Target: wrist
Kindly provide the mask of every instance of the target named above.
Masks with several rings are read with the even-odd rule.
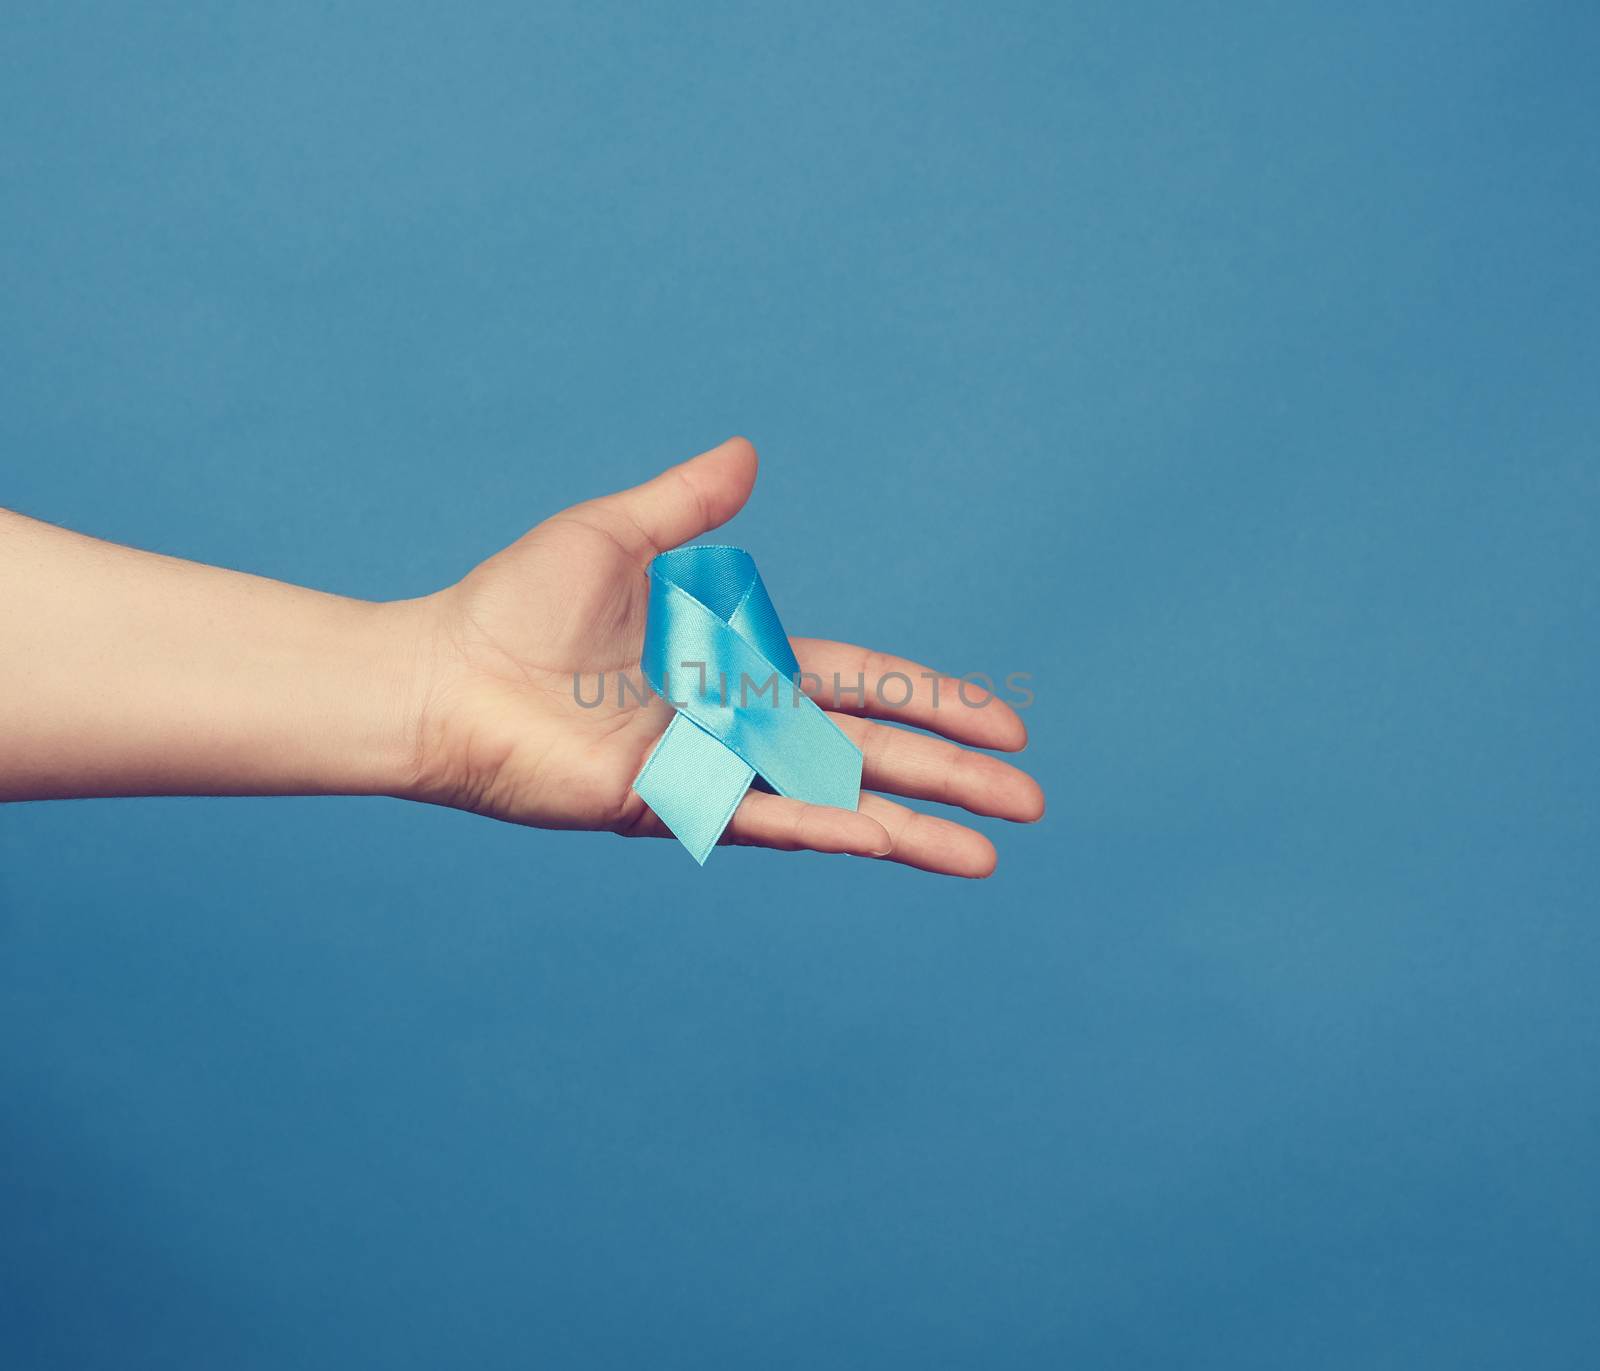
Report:
[[[405,799],[426,799],[427,741],[441,669],[434,597],[416,599],[376,603],[360,602],[358,619],[344,642],[341,689],[359,702],[360,709],[351,716],[355,727],[345,740],[342,761],[334,764],[343,774],[331,788],[344,793],[380,794]]]

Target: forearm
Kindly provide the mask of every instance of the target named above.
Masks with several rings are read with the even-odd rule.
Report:
[[[152,794],[402,793],[415,766],[414,708],[423,603],[372,604],[109,544],[0,510],[0,800]]]

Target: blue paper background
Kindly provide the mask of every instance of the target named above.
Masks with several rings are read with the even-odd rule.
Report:
[[[372,598],[432,590],[548,513],[743,430],[765,456],[757,498],[728,534],[756,552],[790,630],[867,642],[959,670],[1035,673],[1032,761],[1053,802],[1042,827],[995,832],[1003,864],[987,885],[837,859],[722,852],[702,874],[674,845],[528,831],[392,801],[98,801],[0,810],[0,1359],[9,1367],[1588,1367],[1600,1357],[1600,935],[1596,928],[1600,446],[1596,10],[1584,4],[590,4],[7,5],[0,48],[0,504],[115,539]]]

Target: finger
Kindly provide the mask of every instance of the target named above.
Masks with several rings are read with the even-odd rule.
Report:
[[[846,853],[861,856],[883,856],[893,847],[885,828],[871,816],[839,808],[811,804],[755,790],[746,793],[723,835],[722,842],[790,850],[808,850],[829,853]]]
[[[790,640],[803,672],[812,679],[802,679],[802,689],[825,708],[856,715],[888,719],[926,729],[967,744],[1005,751],[1020,751],[1028,742],[1025,725],[1012,707],[976,683],[938,674],[914,662],[845,643],[800,638]]]
[[[915,811],[876,794],[862,794],[859,812],[878,821],[889,836],[892,846],[885,859],[935,873],[979,879],[992,875],[997,862],[995,849],[988,839],[974,830],[947,820]]]
[[[641,485],[585,503],[575,510],[598,521],[642,561],[701,535],[730,520],[745,505],[757,476],[758,460],[753,446],[743,437],[735,437],[698,456],[670,468]]]
[[[1026,772],[995,757],[905,729],[830,713],[828,718],[859,747],[863,755],[862,788],[958,806],[978,814],[1022,822],[1034,822],[1044,815],[1045,801],[1041,786]]]

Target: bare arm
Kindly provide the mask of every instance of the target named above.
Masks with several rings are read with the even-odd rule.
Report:
[[[418,601],[376,605],[110,544],[0,509],[0,799],[178,794],[400,793],[415,771],[415,732],[408,732],[417,662]]]

